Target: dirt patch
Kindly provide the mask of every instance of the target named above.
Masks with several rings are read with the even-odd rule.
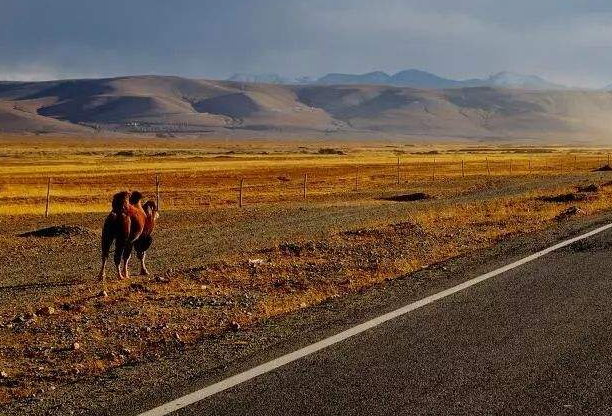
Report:
[[[57,226],[53,226],[31,231],[20,234],[19,233],[19,237],[34,237],[39,238],[62,237],[78,236],[89,235],[95,235],[94,232],[86,228],[78,226],[59,225]]]
[[[568,208],[559,213],[555,218],[555,220],[560,221],[562,221],[570,218],[576,215],[581,214],[584,212],[578,207],[576,206],[572,206]]]
[[[325,155],[344,155],[346,154],[344,151],[332,148],[322,148],[318,150],[318,154]]]
[[[612,171],[612,167],[609,165],[604,165],[604,166],[597,168],[593,170],[594,172],[611,171]]]
[[[279,246],[279,251],[283,254],[287,256],[298,256],[302,253],[303,247],[297,244],[293,243],[284,243]]]
[[[119,151],[114,154],[114,156],[128,157],[132,157],[136,156],[136,152],[132,150],[122,150],[124,151]]]
[[[585,193],[565,193],[567,194],[562,194],[554,196],[544,196],[538,199],[542,200],[540,201],[549,202],[562,203],[571,202],[584,201],[593,198]]]
[[[420,192],[416,193],[397,195],[384,198],[383,199],[383,200],[399,202],[409,202],[423,200],[431,199],[432,197],[428,194]]]
[[[577,189],[578,192],[594,193],[599,191],[599,186],[598,186],[595,184],[589,184],[591,185],[582,186],[578,186]]]

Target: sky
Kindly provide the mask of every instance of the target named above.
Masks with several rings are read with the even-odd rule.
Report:
[[[320,76],[330,72],[362,73],[377,70],[393,73],[404,69],[417,68],[455,79],[482,77],[504,70],[539,75],[554,82],[583,87],[602,87],[612,83],[612,1],[602,0],[223,0],[0,0],[0,80],[31,80],[152,74],[174,75],[200,78],[223,79],[237,72],[276,73],[287,76]]]

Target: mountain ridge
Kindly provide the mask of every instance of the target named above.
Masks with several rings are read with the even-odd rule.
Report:
[[[131,76],[114,78],[37,82],[0,82],[0,132],[68,132],[107,131],[149,133],[194,133],[256,137],[297,135],[301,137],[403,137],[408,136],[494,138],[556,137],[575,138],[612,137],[612,132],[607,122],[612,116],[612,93],[603,91],[545,90],[512,89],[484,86],[438,89],[421,89],[383,85],[326,85],[322,84],[284,85],[195,79],[167,76]],[[423,74],[412,72],[401,76],[418,77]]]
[[[498,72],[482,79],[476,78],[464,80],[458,80],[441,77],[433,73],[417,69],[406,69],[391,75],[383,71],[374,71],[362,74],[340,73],[329,73],[317,79],[311,77],[289,78],[274,73],[270,74],[257,74],[237,73],[227,79],[228,81],[290,85],[311,84],[334,85],[383,85],[418,88],[435,89],[477,87],[487,86],[492,87],[515,88],[537,90],[558,89],[562,90],[571,88],[564,85],[551,82],[537,75],[528,75],[507,71]]]

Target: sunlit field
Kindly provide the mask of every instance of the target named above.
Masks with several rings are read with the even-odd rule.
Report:
[[[313,142],[278,143],[265,141],[245,142],[198,142],[191,139],[156,142],[149,139],[114,139],[101,146],[99,141],[75,141],[71,139],[46,139],[32,145],[16,137],[0,140],[0,214],[44,214],[46,207],[47,187],[50,179],[50,213],[91,212],[107,211],[112,193],[125,189],[138,189],[153,196],[159,188],[163,209],[201,209],[238,205],[241,181],[243,205],[303,202],[303,200],[326,202],[341,199],[354,199],[362,193],[390,191],[400,191],[417,182],[426,186],[429,192],[448,190],[449,186],[458,190],[492,178],[562,175],[589,172],[608,164],[608,149],[576,149],[559,147],[499,146],[461,144],[428,146],[399,143],[339,143],[334,146]]]

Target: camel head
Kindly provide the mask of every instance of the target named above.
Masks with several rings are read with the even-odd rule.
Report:
[[[144,211],[146,212],[147,216],[153,216],[154,220],[157,220],[159,217],[159,211],[156,202],[149,200],[143,206]]]

